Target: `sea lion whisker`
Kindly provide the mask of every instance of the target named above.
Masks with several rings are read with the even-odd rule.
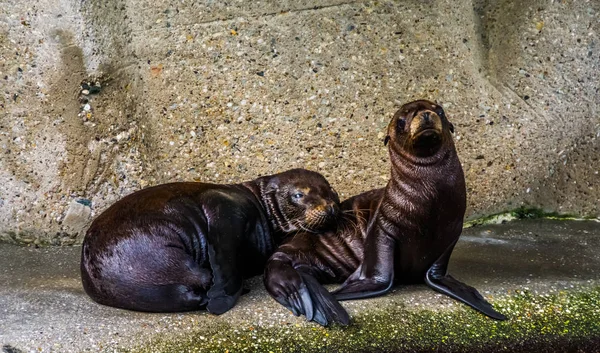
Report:
[[[349,214],[345,213],[341,215],[340,220],[343,221],[353,221],[353,219],[357,216],[361,216],[357,214]]]
[[[361,221],[361,223],[367,224],[367,220],[363,214],[359,213],[356,214],[355,215],[356,220],[357,218],[356,222]]]
[[[297,227],[310,233],[315,233],[315,231],[309,228],[305,227],[306,226],[301,223],[303,222],[298,222],[297,225]]]
[[[366,208],[355,208],[347,210],[340,211],[344,213],[354,214],[354,212],[359,211],[369,211],[372,209]]]
[[[343,229],[348,229],[357,230],[358,228],[357,224],[353,221],[352,220],[348,220],[348,221],[343,223]]]
[[[354,232],[360,233],[360,226],[359,228],[357,221],[351,217],[347,216],[347,217],[340,219],[340,224],[339,222],[338,227],[341,223],[342,228],[340,229],[349,230],[351,229]],[[344,231],[340,232],[338,233],[344,233],[342,232]]]

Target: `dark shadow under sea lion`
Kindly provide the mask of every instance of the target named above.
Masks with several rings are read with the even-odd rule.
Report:
[[[458,300],[495,319],[502,320],[507,319],[492,308],[476,289],[457,280],[447,274],[448,261],[461,232],[466,205],[466,194],[464,176],[452,139],[453,126],[447,119],[441,106],[425,100],[420,100],[406,104],[395,114],[388,127],[388,135],[385,140],[389,147],[391,166],[391,177],[386,187],[364,193],[344,201],[341,205],[342,218],[337,231],[329,231],[322,234],[300,233],[285,241],[270,258],[266,268],[264,281],[268,292],[280,303],[297,315],[303,314],[324,326],[334,322],[348,324],[348,315],[336,300],[367,298],[384,294],[395,284],[424,283],[436,290]],[[342,286],[331,294],[320,283],[342,283]]]
[[[336,218],[339,201],[338,197],[325,178],[318,173],[302,169],[296,169],[239,184],[223,185],[189,182],[163,184],[138,191],[121,199],[96,218],[85,235],[82,251],[81,274],[84,289],[91,298],[101,304],[133,310],[155,312],[177,312],[206,308],[210,313],[221,314],[233,307],[241,293],[243,278],[261,273],[268,258],[287,233],[302,230],[308,232],[327,229]]]

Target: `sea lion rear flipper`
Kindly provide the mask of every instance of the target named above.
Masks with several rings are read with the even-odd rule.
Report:
[[[490,317],[497,320],[506,320],[507,318],[502,314],[493,309],[490,303],[484,299],[478,291],[473,287],[459,281],[447,274],[447,267],[451,253],[456,243],[453,243],[431,267],[427,272],[425,278],[426,284],[435,290],[441,293],[449,296],[464,303]]]
[[[323,326],[327,326],[334,322],[344,325],[349,324],[349,316],[346,311],[320,283],[314,278],[309,269],[304,269],[301,267],[294,268],[291,264],[281,259],[270,260],[266,268],[264,280],[267,290],[274,299],[287,308],[296,316],[305,315],[308,321],[314,321]]]
[[[220,198],[214,198],[212,205],[206,202],[209,207],[204,207],[212,212],[206,215],[208,225],[206,232],[208,240],[207,245],[208,258],[212,272],[212,284],[207,293],[208,299],[207,310],[211,313],[219,315],[229,310],[234,306],[242,292],[243,277],[238,264],[239,254],[240,238],[244,233],[246,222],[243,214],[231,211],[237,209],[231,205],[228,212],[221,212],[219,208],[226,208],[230,205]],[[218,217],[223,214],[228,214],[228,217]]]
[[[234,306],[242,292],[242,278],[236,271],[232,271],[232,266],[222,258],[224,254],[217,253],[213,246],[209,245],[208,250],[211,267],[213,275],[213,284],[207,293],[208,299],[207,309],[211,314],[219,315],[229,310]]]

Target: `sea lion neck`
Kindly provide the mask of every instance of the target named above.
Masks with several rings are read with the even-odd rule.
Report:
[[[417,155],[411,151],[409,151],[403,146],[396,144],[391,144],[389,147],[389,153],[392,164],[392,169],[404,167],[413,168],[425,168],[429,167],[434,168],[450,158],[454,154],[456,154],[451,137],[449,139],[445,139],[442,144],[432,155]]]
[[[260,182],[262,178],[262,177],[257,179],[249,181],[243,182],[240,185],[246,189],[247,189],[252,193],[264,209],[265,207],[263,200],[262,202],[261,191]]]
[[[241,185],[247,189],[253,194],[263,210],[265,211],[270,227],[273,232],[281,231],[285,231],[282,226],[284,218],[278,208],[274,203],[272,199],[274,197],[273,193],[269,193],[267,190],[267,186],[270,180],[270,176],[263,176],[251,181],[244,182]]]

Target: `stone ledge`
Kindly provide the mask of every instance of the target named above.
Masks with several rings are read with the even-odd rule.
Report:
[[[497,225],[476,226],[465,230],[451,260],[450,271],[454,276],[474,286],[510,319],[506,322],[495,322],[454,301],[420,285],[400,287],[387,296],[368,300],[343,302],[353,319],[349,327],[324,328],[295,317],[268,296],[259,277],[249,280],[251,292],[243,297],[234,309],[219,317],[202,312],[171,314],[154,314],[133,312],[101,306],[91,301],[82,290],[79,277],[79,247],[38,248],[1,244],[0,273],[0,342],[6,352],[184,352],[364,352],[467,351],[511,352],[596,351],[600,338],[600,258],[596,252],[600,244],[600,224],[592,221],[523,220]]]

